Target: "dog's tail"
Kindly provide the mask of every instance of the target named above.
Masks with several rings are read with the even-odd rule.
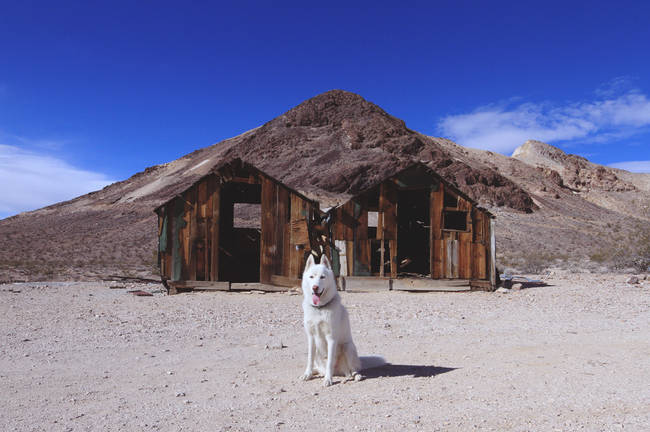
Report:
[[[361,366],[361,370],[364,370],[382,366],[388,363],[386,361],[382,356],[360,356]]]

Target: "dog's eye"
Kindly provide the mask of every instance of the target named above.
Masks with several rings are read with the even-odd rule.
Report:
[[[320,278],[321,279],[325,279],[325,275],[321,275]]]
[[[310,275],[309,278],[312,279],[314,278],[314,275]]]

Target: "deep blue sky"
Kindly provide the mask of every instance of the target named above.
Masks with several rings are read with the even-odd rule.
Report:
[[[59,200],[62,192],[49,189],[28,175],[15,176],[16,166],[52,171],[50,182],[72,170],[75,186],[95,187],[109,180],[121,180],[151,165],[167,162],[192,151],[256,127],[314,95],[335,88],[356,92],[403,120],[411,128],[430,135],[450,137],[460,144],[493,149],[508,154],[527,138],[540,139],[604,164],[632,161],[650,162],[650,12],[650,2],[418,2],[329,3],[327,7],[307,7],[308,2],[231,2],[52,2],[2,1],[0,13],[0,186],[24,195],[43,187],[41,201],[0,202],[0,217]],[[67,188],[71,198],[83,189]]]

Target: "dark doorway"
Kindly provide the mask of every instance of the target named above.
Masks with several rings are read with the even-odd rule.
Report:
[[[424,275],[430,274],[430,260],[429,242],[430,222],[429,213],[430,189],[398,190],[398,204],[397,213],[398,231],[397,235],[398,273],[412,273]]]
[[[259,282],[260,278],[261,201],[261,185],[244,183],[229,183],[222,186],[220,208],[220,222],[219,280],[234,282]]]

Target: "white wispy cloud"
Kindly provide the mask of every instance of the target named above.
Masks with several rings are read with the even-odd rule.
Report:
[[[501,103],[480,107],[470,113],[446,116],[438,123],[438,130],[441,135],[452,139],[465,146],[490,150],[505,153],[509,153],[530,138],[550,143],[572,141],[601,143],[629,137],[646,132],[650,126],[650,99],[643,93],[635,89],[629,89],[620,94],[621,81],[614,82],[609,91],[599,90],[594,100],[583,102],[573,102],[562,105],[547,103]]]
[[[614,163],[609,165],[610,167],[617,168],[637,173],[650,173],[650,159],[645,161],[627,161]]]
[[[60,158],[25,149],[14,145],[0,144],[0,182],[2,193],[0,193],[0,218],[21,212],[35,209],[100,189],[114,181],[103,174],[75,167]]]

